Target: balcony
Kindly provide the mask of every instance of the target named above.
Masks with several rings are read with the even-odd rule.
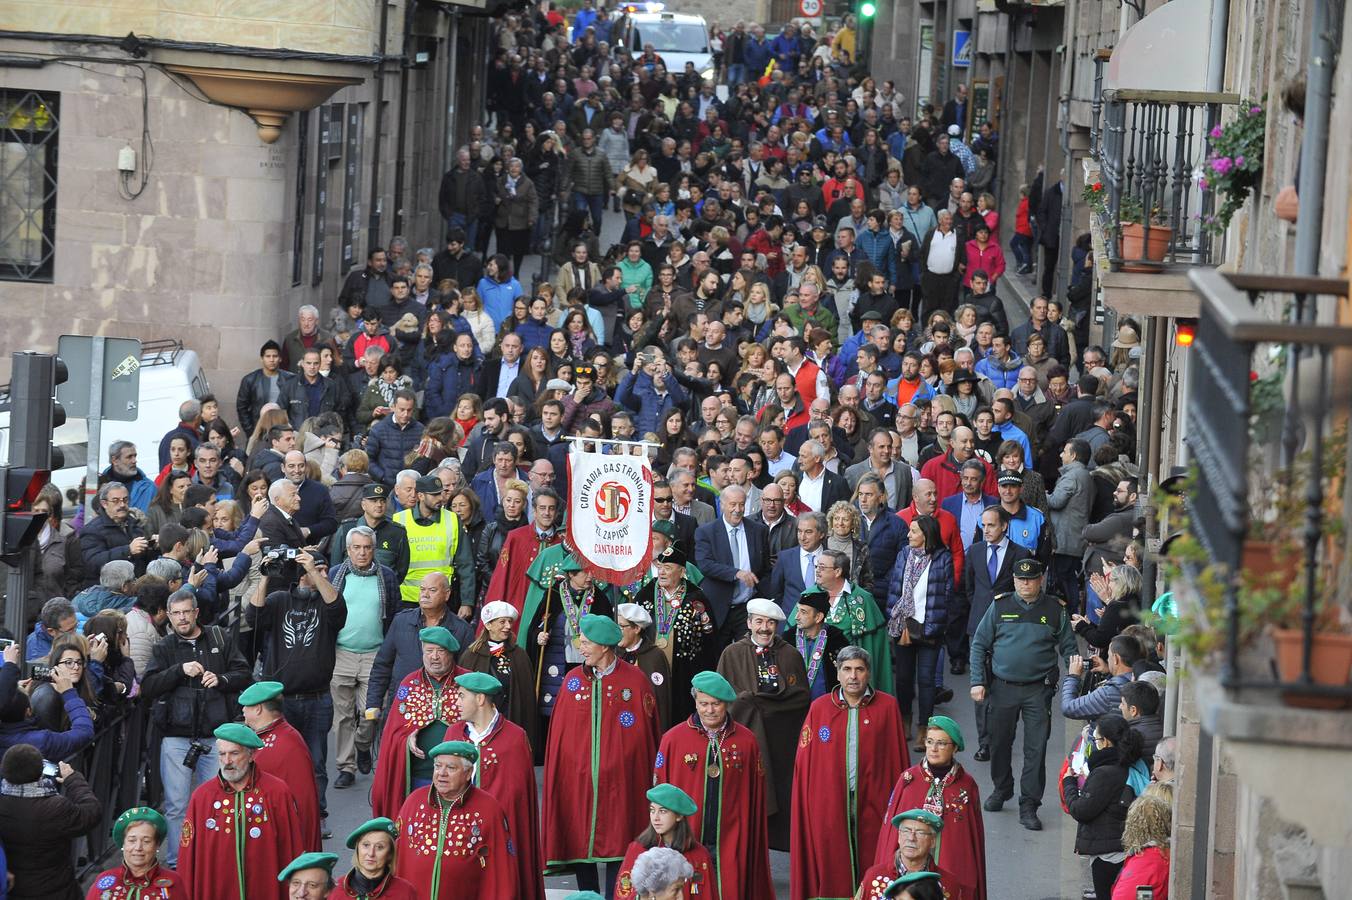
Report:
[[[1208,151],[1207,135],[1226,107],[1239,104],[1235,94],[1149,90],[1103,89],[1097,77],[1090,159],[1086,161],[1086,179],[1093,177],[1105,186],[1106,211],[1090,218],[1096,253],[1108,263],[1100,279],[1106,303],[1122,314],[1196,317],[1198,299],[1187,279],[1189,269],[1219,265],[1221,246],[1201,226],[1202,217],[1210,211],[1211,197],[1199,190],[1196,174]],[[1095,59],[1100,71],[1106,59]]]

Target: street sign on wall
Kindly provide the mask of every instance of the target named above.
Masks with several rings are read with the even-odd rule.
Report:
[[[118,421],[136,421],[138,417],[140,368],[142,349],[140,340],[125,338],[100,338],[103,348],[98,373],[95,372],[94,347],[96,339],[91,336],[63,335],[59,337],[58,354],[66,364],[71,377],[57,388],[57,399],[71,418],[86,418],[91,412],[91,382],[97,379],[102,386],[101,418]]]
[[[957,67],[970,67],[972,60],[971,32],[966,30],[953,30],[953,37],[952,66]]]

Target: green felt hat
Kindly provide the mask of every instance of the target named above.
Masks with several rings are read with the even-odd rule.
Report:
[[[113,842],[118,845],[122,844],[126,829],[137,822],[147,822],[154,826],[158,841],[162,841],[167,833],[167,823],[164,817],[157,811],[150,807],[139,806],[131,808],[125,811],[114,821],[111,832]]]
[[[593,891],[578,891],[566,896],[563,900],[605,900],[601,895]]]
[[[677,532],[674,523],[669,520],[657,520],[652,525],[652,531],[663,535],[673,541],[677,539]]]
[[[498,694],[504,689],[500,680],[491,674],[480,672],[469,672],[456,677],[454,682],[461,687],[472,692],[491,696]]]
[[[350,849],[354,849],[361,837],[368,833],[379,831],[390,836],[392,840],[398,841],[398,829],[393,821],[385,817],[378,817],[369,820],[361,825],[349,835],[346,841],[346,846]]]
[[[681,816],[692,816],[697,810],[697,806],[691,797],[679,788],[673,785],[664,783],[655,786],[646,792],[647,799]]]
[[[895,827],[900,827],[901,822],[909,819],[926,823],[938,833],[942,831],[944,823],[941,817],[927,810],[917,808],[905,811],[897,815],[890,822]]]
[[[473,743],[466,741],[446,741],[433,747],[428,753],[428,757],[434,757],[442,755],[448,755],[460,757],[476,763],[479,758],[479,752]]]
[[[559,567],[560,572],[567,573],[583,571],[583,567],[580,561],[575,555],[569,554],[562,561]]]
[[[317,868],[322,869],[331,875],[333,869],[339,858],[336,854],[320,852],[306,852],[298,856],[279,873],[277,881],[286,882],[292,874],[303,870]]]
[[[694,689],[726,703],[730,703],[736,700],[736,692],[726,678],[717,672],[706,670],[695,675],[691,682]]]
[[[452,633],[444,627],[440,626],[425,627],[419,631],[419,640],[423,643],[431,643],[441,647],[452,653],[457,653],[461,650],[458,642]]]
[[[580,627],[582,634],[590,641],[596,644],[613,647],[618,645],[623,637],[618,625],[609,617],[591,614],[582,617]]]
[[[884,896],[890,898],[898,897],[907,885],[923,881],[939,879],[939,874],[932,872],[913,872],[900,877],[889,884],[885,890]]]
[[[212,734],[218,739],[234,743],[247,748],[256,750],[263,747],[264,743],[254,731],[246,725],[239,723],[227,723],[217,727]]]
[[[928,719],[928,727],[940,729],[947,733],[954,743],[958,751],[963,751],[965,747],[964,739],[960,728],[957,722],[948,716],[933,716]]]
[[[263,703],[281,696],[284,690],[284,686],[281,682],[273,681],[261,681],[253,684],[240,693],[238,701],[241,706],[251,706]]]

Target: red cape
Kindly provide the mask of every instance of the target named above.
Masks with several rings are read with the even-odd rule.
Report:
[[[539,826],[537,792],[532,751],[525,731],[501,714],[486,738],[477,745],[480,753],[476,783],[495,798],[504,811],[515,851],[518,871],[516,900],[544,900],[543,863]],[[468,723],[460,722],[447,729],[445,739],[469,741]]]
[[[850,711],[839,688],[813,701],[799,737],[792,790],[790,877],[793,899],[850,897],[863,871],[871,864],[885,805],[884,794],[908,764],[905,736],[898,706],[893,696],[872,690],[856,712],[857,787],[852,800],[846,786]]]
[[[417,732],[439,717],[449,725],[459,722],[458,689],[442,690],[440,711],[432,709],[434,695],[429,677],[421,666],[401,681],[390,708],[381,741],[370,797],[373,816],[394,818],[411,791],[408,740],[409,735]],[[458,665],[444,682],[454,688],[453,679],[466,671]]]
[[[653,783],[670,783],[686,792],[699,808],[687,821],[697,841],[702,839],[707,780],[720,791],[717,853],[715,862],[720,896],[724,900],[758,900],[775,897],[768,856],[768,832],[765,808],[765,779],[760,749],[753,732],[734,720],[720,747],[722,761],[719,779],[706,778],[706,761],[709,742],[706,733],[693,717],[673,727],[664,734],[654,764]]]
[[[682,900],[720,900],[719,890],[714,875],[714,865],[706,848],[697,842],[683,854],[695,871],[695,878],[682,889]],[[638,856],[646,850],[637,841],[631,843],[621,864],[615,887],[614,900],[638,900],[638,895],[633,887],[631,875],[634,863]]]
[[[182,879],[178,873],[157,864],[142,878],[136,878],[122,865],[103,871],[95,878],[86,896],[86,900],[125,900],[131,890],[139,887],[142,897],[148,900],[192,900]]]
[[[203,783],[193,792],[185,815],[179,855],[179,874],[193,900],[286,899],[287,886],[277,881],[277,874],[303,851],[305,842],[294,797],[284,781],[255,768],[253,776],[236,791],[218,776]],[[237,845],[243,846],[243,872],[236,864]]]
[[[954,873],[954,882],[944,881],[944,886],[956,897],[960,896],[968,900],[987,900],[986,862],[984,828],[979,788],[972,776],[962,769],[943,791],[944,808],[942,814],[944,826],[939,838],[939,864],[946,871]],[[875,863],[887,863],[893,860],[897,848],[898,832],[890,823],[895,815],[910,809],[923,808],[930,781],[922,762],[905,770],[893,788],[879,833],[874,858]]]
[[[328,900],[352,900],[361,896],[369,900],[419,900],[418,892],[412,884],[396,875],[389,874],[373,893],[359,896],[350,885],[351,871],[337,879],[335,886],[328,895]]]
[[[308,748],[299,732],[284,719],[279,719],[275,724],[258,736],[264,741],[264,747],[256,752],[254,762],[261,770],[282,780],[290,788],[295,799],[300,818],[304,850],[322,850],[319,801],[312,760]]]
[[[559,543],[564,535],[557,529],[554,536],[546,542],[541,542],[532,524],[510,530],[505,537],[501,553],[493,570],[487,589],[484,602],[503,600],[511,604],[521,614],[530,582],[526,573],[543,548]],[[483,628],[480,622],[479,631]]]
[[[510,846],[508,827],[501,807],[491,794],[471,785],[458,803],[443,808],[432,787],[417,790],[407,798],[398,814],[399,837],[396,853],[396,875],[414,885],[424,900],[449,900],[453,898],[512,898],[517,881],[517,865]]]
[[[883,900],[887,886],[901,876],[894,858],[889,862],[873,866],[866,871],[862,877],[856,900]],[[943,867],[937,866],[926,871],[933,871],[940,875],[940,885],[943,890],[946,900],[969,900],[970,896],[961,889],[955,889],[950,886],[956,883],[955,877]]]
[[[546,753],[542,826],[546,871],[557,871],[582,861],[620,861],[631,840],[648,826],[647,804],[637,801],[651,785],[651,766],[658,740],[656,701],[647,677],[636,666],[618,659],[612,672],[601,680],[599,693],[591,668],[577,665],[565,674],[562,691],[555,704]]]

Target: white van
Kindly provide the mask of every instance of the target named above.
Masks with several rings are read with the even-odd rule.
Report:
[[[133,421],[102,420],[100,444],[95,453],[100,471],[108,466],[107,447],[115,441],[127,440],[137,444],[140,468],[153,480],[158,474],[158,448],[162,437],[177,425],[179,404],[188,399],[200,399],[210,393],[208,381],[195,351],[185,348],[181,341],[167,339],[143,343],[140,371],[138,418]],[[51,482],[59,488],[66,499],[66,514],[74,514],[80,481],[86,476],[89,455],[87,421],[83,418],[71,418],[54,432],[54,444],[64,455],[63,467],[53,473]],[[8,459],[9,411],[0,412],[0,458]]]
[[[715,80],[717,74],[713,68],[713,54],[707,22],[702,16],[664,11],[663,3],[636,3],[619,7],[623,17],[617,24],[618,30],[614,36],[617,47],[622,45],[634,59],[642,55],[645,45],[652,44],[655,51],[661,57],[669,73],[679,77],[685,69],[686,62],[693,62],[696,71],[706,80]]]

